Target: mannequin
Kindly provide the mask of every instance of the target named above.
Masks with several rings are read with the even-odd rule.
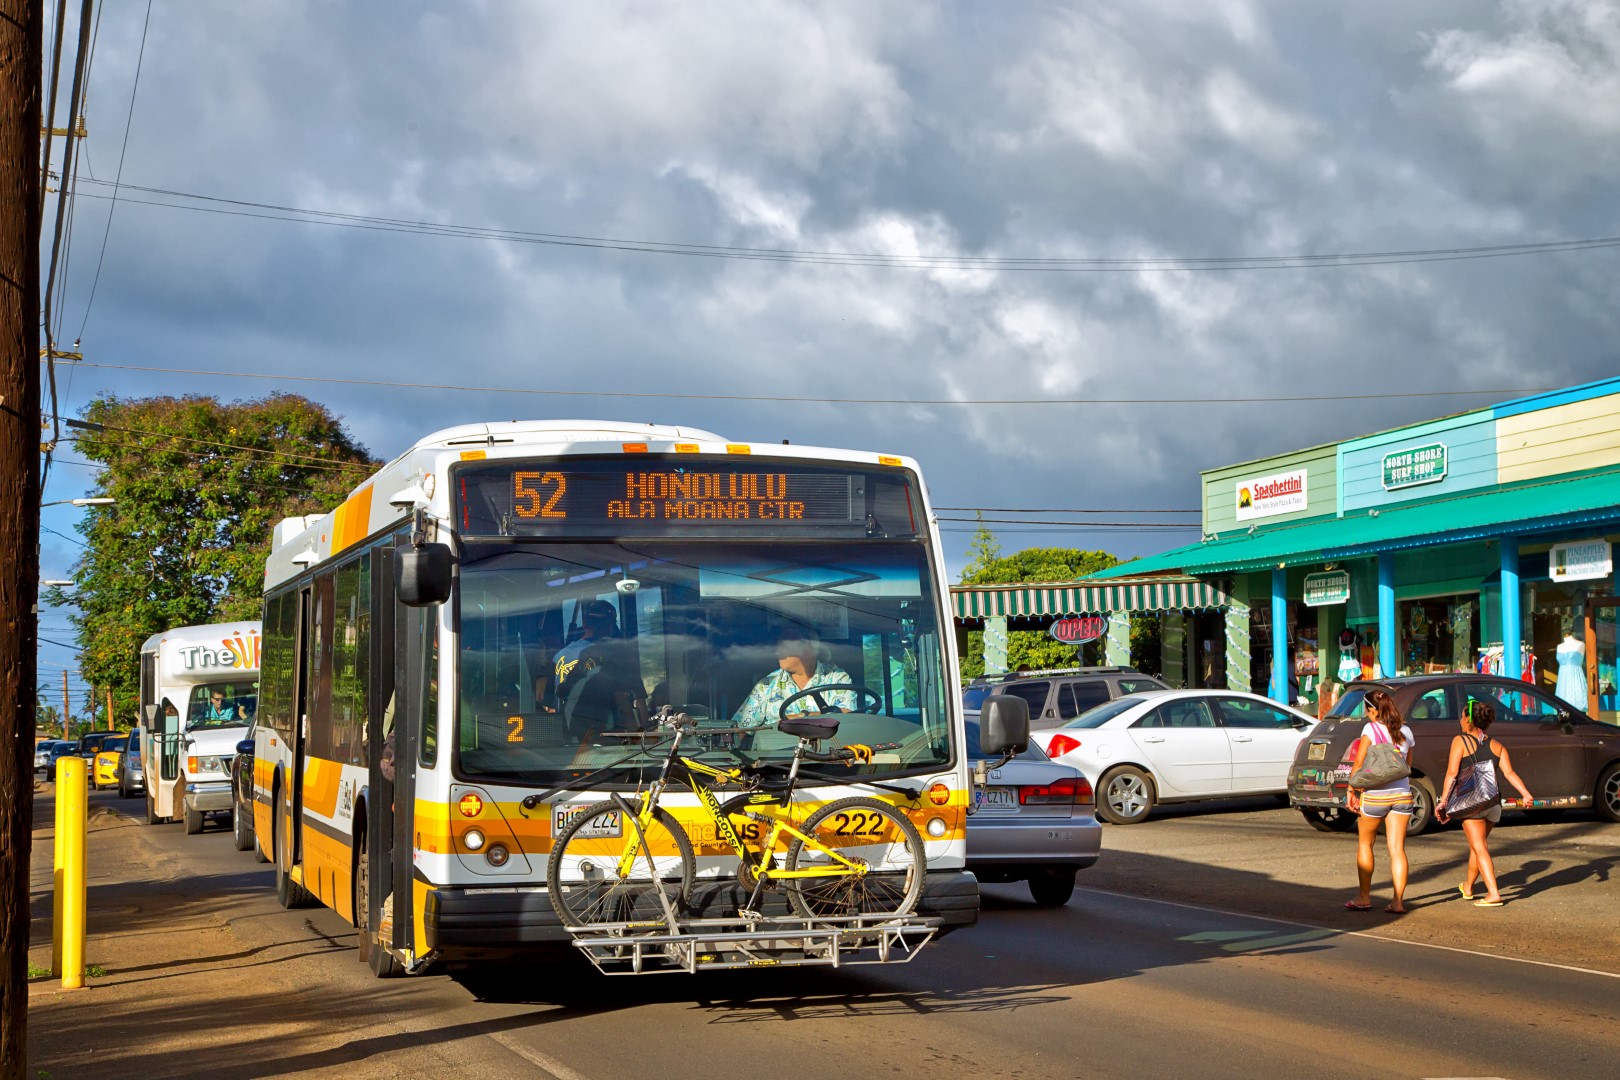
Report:
[[[1558,662],[1558,675],[1555,690],[1556,695],[1584,713],[1588,707],[1588,692],[1586,672],[1586,655],[1584,643],[1573,635],[1572,627],[1566,626],[1564,636],[1556,650],[1556,658]]]
[[[1338,669],[1336,673],[1341,683],[1348,683],[1361,678],[1362,668],[1358,650],[1359,639],[1355,631],[1347,628],[1340,633],[1338,640],[1340,655]]]

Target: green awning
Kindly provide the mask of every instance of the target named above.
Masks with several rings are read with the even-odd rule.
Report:
[[[1067,582],[951,587],[954,614],[957,619],[979,619],[990,617],[1035,618],[1118,612],[1146,612],[1224,608],[1229,603],[1225,593],[1211,585],[1194,581],[1149,581],[1090,587]]]
[[[1480,491],[1342,517],[1320,518],[1225,535],[1089,575],[1085,582],[1156,573],[1199,575],[1260,570],[1298,562],[1323,562],[1400,549],[1504,536],[1518,537],[1620,523],[1620,470],[1610,470]]]

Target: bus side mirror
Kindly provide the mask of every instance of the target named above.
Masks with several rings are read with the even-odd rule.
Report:
[[[1009,753],[1022,753],[1028,748],[1030,723],[1028,703],[1023,698],[1007,695],[994,695],[984,700],[980,721],[980,748],[982,753],[991,757]]]
[[[158,716],[159,706],[155,704],[147,704],[144,708],[144,717],[149,728],[156,725]]]
[[[404,548],[397,551],[394,559],[396,595],[401,603],[409,607],[420,607],[436,605],[445,602],[451,594],[453,556],[448,545],[440,543],[428,543],[420,547]]]

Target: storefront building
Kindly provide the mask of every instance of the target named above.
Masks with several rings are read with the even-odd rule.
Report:
[[[1123,574],[1137,581],[1161,574],[1210,583],[1232,599],[1225,611],[1228,637],[1252,641],[1246,655],[1227,649],[1227,685],[1263,687],[1278,701],[1308,694],[1322,679],[1486,670],[1531,680],[1595,717],[1616,722],[1617,592],[1614,543],[1620,539],[1620,382],[1618,378],[1543,394],[1428,422],[1204,472],[1202,542],[1092,575],[1081,584],[1100,585]],[[1247,616],[1242,635],[1232,623]]]

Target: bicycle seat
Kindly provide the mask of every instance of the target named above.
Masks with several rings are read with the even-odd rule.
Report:
[[[839,729],[839,721],[832,716],[820,715],[805,716],[782,719],[777,724],[777,731],[802,739],[819,740],[830,738],[836,735]]]

